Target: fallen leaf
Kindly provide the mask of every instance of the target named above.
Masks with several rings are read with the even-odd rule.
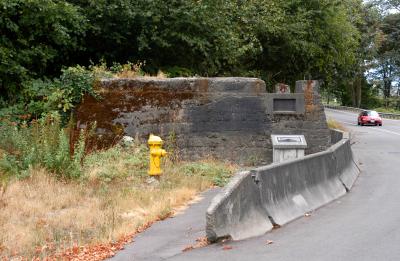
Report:
[[[234,247],[227,245],[225,245],[223,248],[223,250],[230,250]]]
[[[267,240],[266,243],[268,245],[273,244],[275,242],[271,240]]]
[[[280,228],[281,226],[278,224],[273,224],[273,228],[276,229]]]
[[[204,245],[204,246],[209,244],[209,242],[207,238],[208,237],[200,237],[196,239],[196,243],[197,241],[200,245]]]
[[[196,239],[196,243],[193,245],[186,246],[182,251],[184,252],[198,248],[204,247],[210,244],[209,243],[209,242],[207,238],[205,237],[200,237]]]
[[[305,213],[304,216],[306,217],[310,217],[312,215],[309,213]]]
[[[183,252],[190,251],[188,250],[193,250],[194,248],[191,244],[190,246],[186,246],[182,251]]]

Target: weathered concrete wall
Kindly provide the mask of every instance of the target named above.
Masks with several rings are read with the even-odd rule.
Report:
[[[251,78],[174,78],[170,79],[138,78],[136,79],[115,79],[103,80],[99,84],[102,100],[96,100],[90,97],[85,97],[83,103],[77,108],[76,115],[78,127],[83,128],[90,122],[96,121],[100,144],[108,145],[123,135],[136,137],[145,142],[150,133],[159,135],[165,140],[176,147],[181,158],[196,158],[208,156],[245,163],[272,163],[272,148],[270,138],[270,134],[304,134],[309,145],[306,154],[325,150],[330,144],[330,136],[319,94],[311,87],[294,94],[267,94],[265,84],[261,79]],[[290,111],[281,111],[287,107]]]

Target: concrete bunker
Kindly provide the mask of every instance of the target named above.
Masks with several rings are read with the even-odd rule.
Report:
[[[244,164],[267,164],[272,162],[272,153],[271,134],[291,134],[304,135],[308,143],[305,153],[309,154],[322,151],[329,147],[331,139],[318,89],[318,81],[300,81],[296,83],[296,93],[287,93],[288,88],[281,87],[279,93],[267,93],[264,81],[256,78],[172,78],[168,79],[146,78],[136,78],[132,79],[104,79],[97,84],[102,98],[98,100],[87,96],[76,110],[77,128],[85,128],[89,122],[97,122],[96,136],[99,147],[109,146],[117,141],[124,135],[135,137],[145,143],[150,133],[162,136],[166,143],[173,146],[181,159],[197,159],[211,156],[218,159],[234,161]]]

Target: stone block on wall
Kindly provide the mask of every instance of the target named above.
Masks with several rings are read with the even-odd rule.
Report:
[[[291,93],[290,86],[283,83],[279,83],[275,85],[275,93],[286,94],[287,94]]]

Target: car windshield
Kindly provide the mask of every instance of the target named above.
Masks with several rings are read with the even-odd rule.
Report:
[[[375,111],[368,111],[368,116],[379,117],[379,114]]]
[[[361,116],[366,116],[379,117],[379,114],[375,111],[363,111],[361,114]]]

